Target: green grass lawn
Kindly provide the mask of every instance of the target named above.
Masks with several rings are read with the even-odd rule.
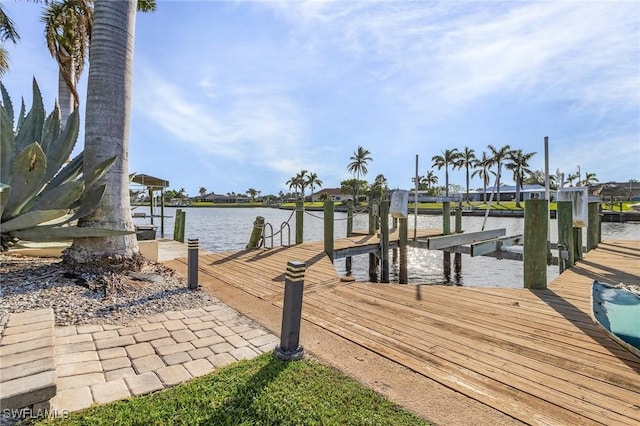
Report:
[[[70,418],[42,420],[38,424],[93,425],[316,425],[429,425],[425,421],[333,369],[308,360],[288,362],[279,361],[271,352],[249,361],[242,361],[218,370],[211,374],[154,394],[94,407],[71,414]]]

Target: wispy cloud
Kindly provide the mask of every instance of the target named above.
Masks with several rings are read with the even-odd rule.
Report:
[[[379,79],[391,96],[400,97],[416,108],[434,112],[457,108],[484,96],[510,91],[539,100],[571,99],[574,112],[586,109],[604,113],[613,106],[637,107],[639,96],[637,89],[639,80],[638,71],[639,52],[637,6],[634,2],[515,2],[504,4],[489,2],[450,3],[404,2],[357,3],[351,2],[276,2],[267,4],[299,30],[293,34],[296,39],[304,38],[319,49],[328,43],[343,50],[362,63],[374,60],[376,71],[369,76]]]

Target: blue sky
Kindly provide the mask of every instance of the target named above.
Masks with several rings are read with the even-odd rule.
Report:
[[[416,154],[420,156],[420,175],[431,169],[432,156],[452,148],[472,147],[479,157],[489,143],[538,153],[530,163],[533,169],[544,168],[544,135],[550,138],[550,168],[568,173],[594,172],[601,182],[640,179],[640,9],[637,2],[425,2],[283,1],[273,2],[217,1],[158,1],[157,13],[137,15],[129,170],[168,179],[173,189],[184,188],[193,196],[201,186],[219,194],[245,192],[250,186],[266,194],[287,191],[286,181],[302,169],[317,173],[325,187],[336,187],[346,177],[349,158],[360,144],[372,152],[367,180],[384,173],[392,188],[410,188]],[[46,48],[40,16],[43,4],[2,0],[6,10],[15,23],[22,38],[17,45],[8,44],[11,70],[2,80],[16,104],[22,95],[30,106],[32,76],[39,81],[48,110],[57,95],[57,67]],[[464,171],[450,172],[450,182],[464,185]],[[80,83],[80,94],[85,97],[88,66]],[[512,184],[510,174],[504,173],[503,182]],[[444,184],[444,170],[434,170]],[[480,179],[474,179],[471,188],[481,187]]]

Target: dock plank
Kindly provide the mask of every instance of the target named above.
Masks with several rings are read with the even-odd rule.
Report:
[[[606,241],[553,281],[546,290],[477,287],[421,286],[369,283],[341,283],[330,259],[323,253],[323,242],[306,243],[287,248],[201,255],[200,271],[204,287],[215,293],[216,286],[231,285],[280,308],[282,304],[284,276],[287,260],[308,262],[303,309],[303,319],[312,323],[396,362],[414,371],[528,424],[611,424],[632,425],[640,423],[640,359],[610,339],[591,319],[590,290],[593,279],[613,283],[623,282],[640,285],[640,241]],[[334,247],[346,253],[378,249],[378,236],[355,235],[349,238],[336,240]],[[439,230],[422,230],[420,238],[441,235]],[[184,271],[186,259],[167,262]]]

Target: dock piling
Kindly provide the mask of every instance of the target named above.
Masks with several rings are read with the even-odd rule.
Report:
[[[306,264],[298,261],[288,261],[285,277],[285,284],[283,310],[280,344],[276,347],[275,352],[277,358],[285,361],[298,360],[302,358],[304,354],[304,348],[299,344],[300,334],[301,315]]]
[[[587,252],[593,249],[597,248],[599,242],[600,236],[600,212],[599,210],[600,206],[600,202],[592,202],[588,204],[588,215],[587,238],[587,244],[586,246]]]
[[[407,256],[408,234],[408,222],[407,218],[398,218],[399,226],[399,284],[408,284],[407,263]]]
[[[443,233],[444,235],[448,235],[451,233],[450,228],[451,217],[450,216],[450,202],[448,201],[444,201],[443,204]]]
[[[188,274],[188,289],[198,289],[198,263],[199,243],[199,239],[188,239]]]
[[[265,223],[265,219],[261,216],[257,216],[253,224],[253,227],[248,244],[247,243],[246,249],[253,249],[258,248],[260,244],[260,240],[262,237]]]
[[[570,201],[557,201],[557,213],[558,239],[558,245],[562,245],[567,252],[567,257],[563,263],[562,260],[562,256],[560,256],[558,264],[561,274],[566,268],[571,267],[575,264],[575,249],[573,227],[573,203]]]
[[[325,252],[333,264],[334,258],[334,201],[330,200],[324,201],[324,246]]]
[[[382,201],[380,205],[380,233],[381,255],[381,283],[389,283],[389,207],[389,201]]]
[[[549,217],[548,212],[548,201],[543,199],[531,199],[525,201],[524,232],[524,252],[523,256],[524,264],[524,288],[531,289],[547,289],[547,260],[548,248],[547,233]]]
[[[304,216],[304,206],[303,201],[296,201],[296,224],[295,241],[295,245],[302,244],[303,240]]]

